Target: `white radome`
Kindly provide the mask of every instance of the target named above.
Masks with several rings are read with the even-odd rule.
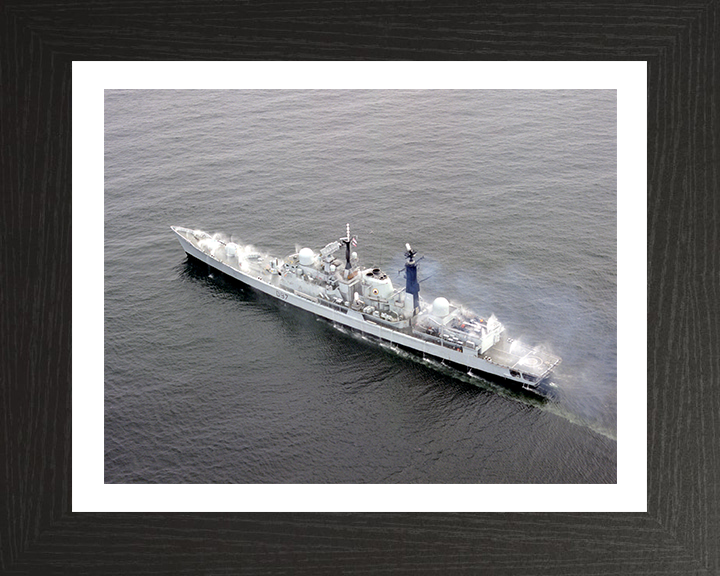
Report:
[[[439,317],[446,317],[449,313],[449,303],[447,299],[443,297],[438,297],[433,301],[432,308],[432,315]]]
[[[306,247],[301,249],[299,253],[299,261],[301,265],[306,266],[310,266],[313,264],[314,254],[312,249]]]

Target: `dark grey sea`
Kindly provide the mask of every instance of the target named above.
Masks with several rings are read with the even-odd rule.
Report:
[[[110,91],[105,92],[104,278],[105,282],[105,483],[616,483],[617,358],[616,91],[285,91]],[[560,389],[556,400],[544,402],[380,346],[242,286],[234,280],[189,262],[169,226],[178,225],[218,232],[276,255],[286,255],[305,245],[317,249],[345,234],[346,222],[357,237],[361,263],[382,267],[399,284],[406,241],[421,253],[421,297],[443,296],[485,315],[495,313],[514,337],[543,346],[563,358],[555,379]]]

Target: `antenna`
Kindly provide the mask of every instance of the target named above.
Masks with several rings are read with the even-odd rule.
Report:
[[[412,261],[414,257],[417,253],[417,251],[412,249],[409,243],[406,243],[406,249],[405,257],[409,259],[412,264]]]

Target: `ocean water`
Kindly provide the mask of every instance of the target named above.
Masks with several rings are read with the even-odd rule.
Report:
[[[616,92],[612,91],[109,91],[105,92],[105,483],[615,483],[617,478]],[[443,296],[485,315],[495,313],[513,337],[544,346],[564,359],[557,371],[558,399],[548,403],[389,349],[242,286],[234,280],[188,261],[169,226],[179,225],[221,233],[281,257],[305,245],[317,249],[345,234],[346,222],[357,237],[361,263],[382,267],[399,286],[405,242],[420,252],[421,297]]]

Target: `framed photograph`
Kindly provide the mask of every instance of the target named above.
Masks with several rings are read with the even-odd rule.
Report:
[[[347,6],[319,32],[302,12],[264,13],[259,6],[208,10],[203,27],[185,5],[165,28],[158,6],[136,16],[109,5],[86,11],[3,7],[3,85],[11,86],[3,106],[3,180],[8,196],[3,227],[8,279],[3,318],[6,518],[0,566],[11,573],[240,572],[244,573],[433,572],[553,573],[711,573],[718,567],[717,500],[712,494],[716,452],[713,380],[717,371],[714,301],[705,281],[718,268],[710,242],[718,220],[711,193],[716,190],[712,68],[718,47],[716,6],[577,8],[550,4],[542,9],[480,8],[472,18],[457,6],[445,12],[454,24],[439,28],[427,5],[410,14],[361,12]],[[318,249],[344,234],[394,275],[403,265],[404,243],[422,248],[427,272],[436,271],[419,289],[470,306],[480,302],[465,288],[478,284],[509,330],[545,346],[547,331],[563,341],[566,382],[577,382],[572,414],[443,372],[296,314],[189,267],[170,225],[234,234],[274,253],[297,242]],[[502,151],[502,139],[534,121],[541,122],[513,147],[549,154],[538,166],[507,156],[512,191],[496,180],[492,165],[465,167],[450,162],[474,154],[462,129],[470,121],[486,146]],[[570,288],[570,269],[578,286],[607,287],[605,251],[617,258],[617,300],[607,322]],[[230,308],[244,308],[261,326],[242,337],[258,343],[239,354],[225,316]],[[617,355],[616,383],[576,377],[582,355],[595,367]],[[284,163],[275,168],[250,161],[246,142],[273,142]],[[239,406],[223,383],[234,365],[256,389]],[[244,439],[253,438],[247,461],[202,469],[203,447],[213,446],[216,463],[229,461]],[[543,217],[547,227],[518,226],[522,239],[502,238],[498,219]],[[462,208],[473,183],[496,196],[477,196],[494,221]],[[582,170],[610,175],[593,181],[615,193],[616,203],[574,178]],[[371,416],[330,441],[317,441],[362,408]],[[336,361],[354,393],[328,400]],[[218,420],[262,415],[234,439]],[[542,247],[556,260],[564,291],[541,268]],[[280,403],[261,376],[270,368],[286,386]],[[343,60],[450,60],[443,62],[260,62],[339,58]],[[455,273],[482,260],[494,281]],[[596,348],[571,323],[578,318],[600,336]],[[407,24],[423,42],[379,32]],[[158,271],[165,271],[173,296],[153,288]],[[139,427],[130,407],[156,419],[155,427]],[[253,123],[228,123],[228,108],[253,117]],[[309,109],[322,134],[299,129]],[[374,377],[354,382],[352,366],[368,366]],[[489,247],[519,259],[519,268],[491,255]],[[459,199],[438,201],[433,192],[441,184]],[[392,376],[394,370],[411,371],[415,388]],[[227,229],[243,213],[254,224],[244,229]],[[173,378],[137,378],[152,367]],[[187,62],[196,59],[259,60],[245,63]],[[524,278],[525,293],[501,291]],[[403,136],[399,109],[414,121]],[[173,418],[189,425],[170,439]],[[415,147],[415,154],[392,155],[397,145]],[[147,224],[164,216],[164,236]],[[266,364],[269,339],[282,343]],[[242,202],[234,174],[246,175]],[[569,149],[578,164],[559,168]],[[284,207],[297,213],[276,226]],[[213,372],[201,358],[221,358]],[[132,387],[157,386],[155,397]],[[199,173],[193,158],[215,168]],[[288,409],[296,408],[295,427],[288,426]],[[391,169],[403,158],[406,177]],[[372,109],[376,123],[357,121]],[[367,192],[369,179],[387,189]],[[492,118],[503,121],[492,141]],[[172,121],[196,113],[194,124]],[[362,229],[346,234],[347,219]],[[441,156],[458,141],[460,153]],[[546,288],[537,304],[532,287]],[[317,455],[316,466],[296,454]],[[237,149],[217,152],[234,138]],[[616,159],[602,146],[617,146]],[[461,408],[439,410],[445,401]],[[359,167],[358,156],[375,160]],[[203,125],[208,141],[196,139]]]

